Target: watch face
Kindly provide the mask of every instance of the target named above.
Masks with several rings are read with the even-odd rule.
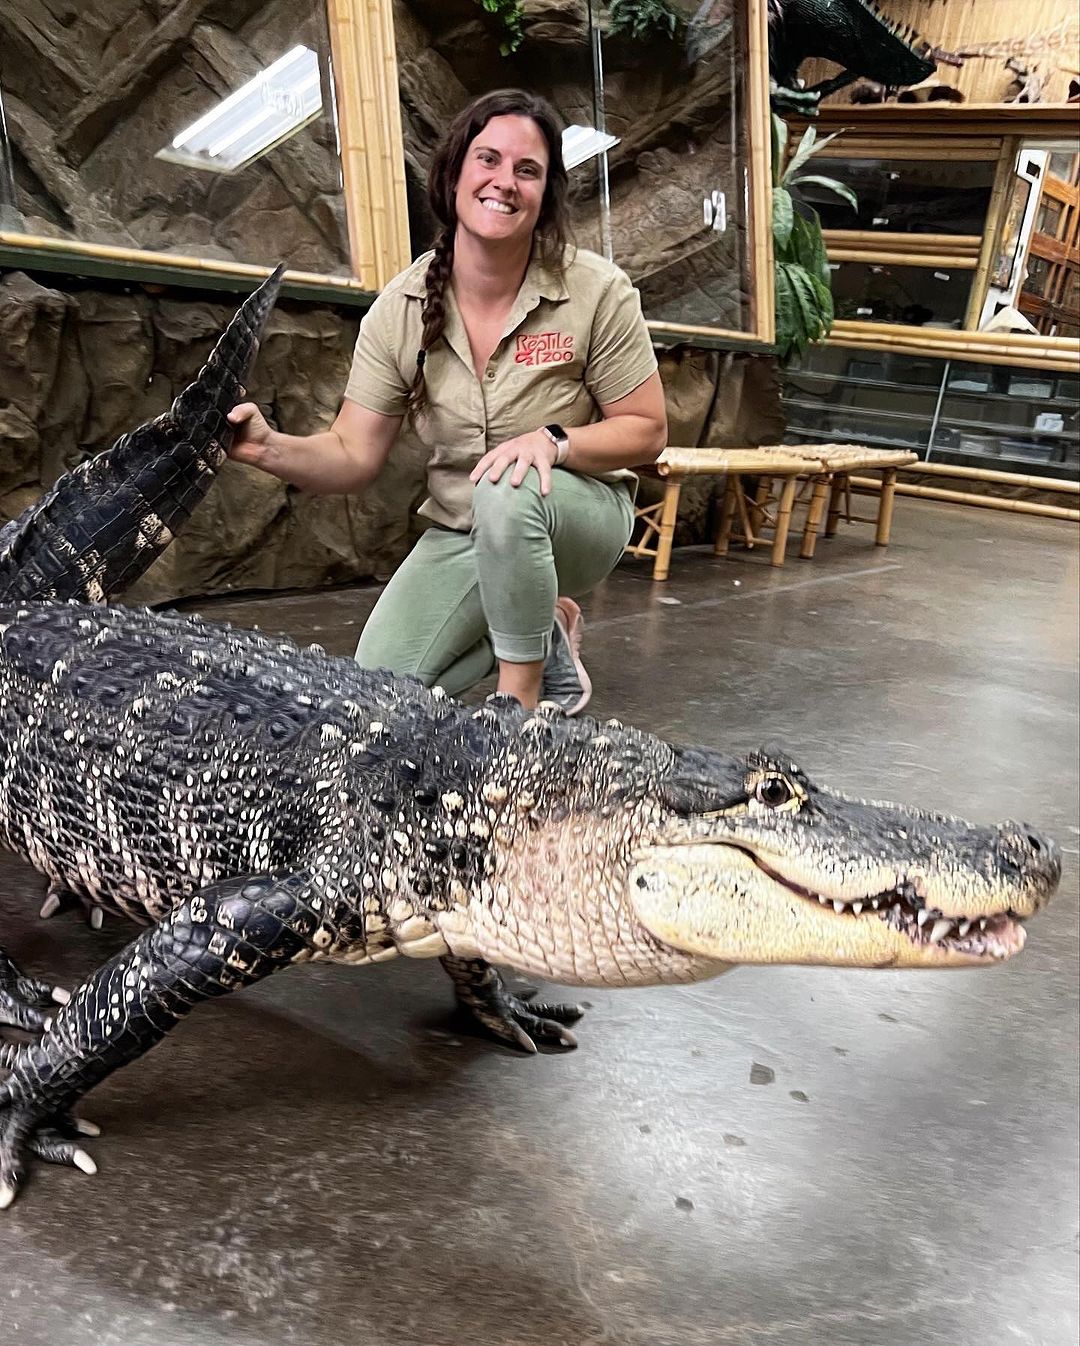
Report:
[[[553,423],[544,427],[548,434],[557,441],[565,440],[567,436],[563,426]]]

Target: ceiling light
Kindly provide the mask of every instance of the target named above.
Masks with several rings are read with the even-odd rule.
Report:
[[[578,166],[589,159],[605,152],[620,142],[618,138],[590,127],[571,125],[565,129],[562,135],[562,152],[565,166],[568,171]]]
[[[322,111],[321,83],[317,53],[306,47],[296,46],[177,135],[169,145],[158,151],[154,157],[184,166],[222,173],[234,172],[250,163],[315,119]]]

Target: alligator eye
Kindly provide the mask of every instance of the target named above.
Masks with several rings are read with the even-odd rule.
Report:
[[[755,797],[757,801],[767,807],[775,809],[781,807],[792,799],[794,792],[785,777],[778,775],[766,777],[759,782],[755,790]]]

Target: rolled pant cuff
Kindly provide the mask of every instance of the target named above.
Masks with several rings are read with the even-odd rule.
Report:
[[[545,660],[549,651],[551,639],[550,630],[538,635],[503,634],[490,629],[489,635],[493,651],[498,659],[513,663],[527,663]]]

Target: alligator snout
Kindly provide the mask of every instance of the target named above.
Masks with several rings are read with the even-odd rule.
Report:
[[[1008,821],[998,827],[997,857],[1005,873],[1017,879],[1032,890],[1037,908],[1043,905],[1057,888],[1061,875],[1061,851],[1056,842],[1027,823]]]

